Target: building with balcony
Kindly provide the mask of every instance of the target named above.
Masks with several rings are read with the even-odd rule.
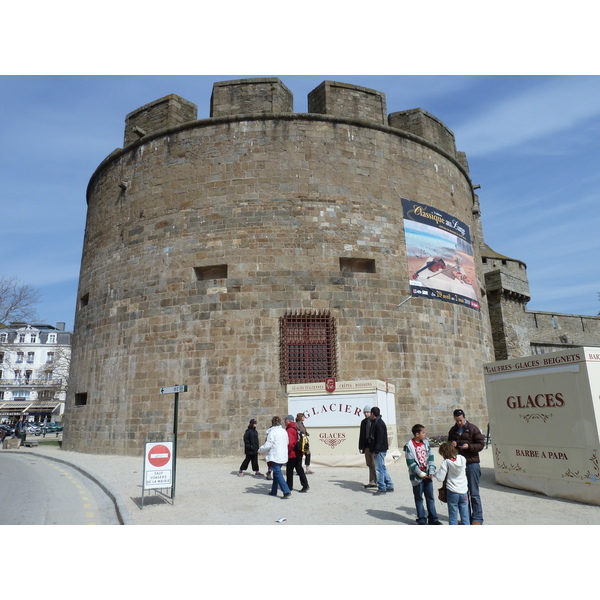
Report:
[[[19,322],[12,322],[9,326],[0,329],[0,421],[11,421],[25,419],[29,421],[60,420],[64,410],[71,351],[71,333],[65,331],[65,323],[59,323],[55,326],[44,324],[30,324]]]

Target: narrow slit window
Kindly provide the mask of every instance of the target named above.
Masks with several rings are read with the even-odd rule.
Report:
[[[347,258],[339,257],[340,271],[354,273],[376,273],[375,260],[362,258]]]
[[[226,279],[228,272],[228,267],[225,263],[224,265],[215,265],[200,267],[195,267],[194,270],[197,280],[200,281],[218,279]]]

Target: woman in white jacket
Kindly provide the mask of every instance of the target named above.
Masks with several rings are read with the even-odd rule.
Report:
[[[443,459],[444,459],[439,469],[435,474],[436,479],[441,482],[447,477],[446,485],[447,491],[447,498],[449,521],[449,525],[457,525],[459,513],[463,525],[470,525],[468,494],[468,486],[466,474],[466,460],[463,456],[459,455],[457,450],[451,443],[447,442],[440,445],[439,452]]]
[[[258,450],[259,454],[266,453],[266,461],[272,463],[271,467],[273,474],[273,482],[270,495],[277,496],[278,487],[281,487],[284,499],[291,497],[291,492],[281,471],[282,466],[288,462],[288,433],[281,427],[281,418],[276,416],[272,418],[272,426],[268,431],[266,442]]]

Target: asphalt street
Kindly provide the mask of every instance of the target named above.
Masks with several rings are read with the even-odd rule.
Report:
[[[13,453],[9,451],[1,451],[0,459],[0,525],[101,525],[118,524],[116,512],[112,503],[106,493],[90,478],[66,464],[57,462],[32,453]]]

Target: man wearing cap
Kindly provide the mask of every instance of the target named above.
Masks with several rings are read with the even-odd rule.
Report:
[[[247,429],[244,434],[243,439],[245,450],[245,458],[239,469],[238,476],[243,477],[251,461],[255,476],[262,476],[259,470],[258,459],[259,440],[258,433],[256,429],[257,423],[257,419],[251,419]]]
[[[302,487],[300,492],[306,493],[309,489],[308,481],[302,465],[302,453],[297,453],[295,447],[298,437],[298,429],[293,415],[287,415],[284,422],[288,437],[288,459],[286,471],[286,481],[291,491],[293,488],[293,477],[295,469],[299,477]]]
[[[359,451],[365,455],[365,462],[369,471],[369,482],[363,486],[366,488],[377,488],[377,477],[372,453],[369,448],[369,437],[371,426],[371,406],[365,406],[363,410],[365,418],[361,421],[359,437]]]
[[[477,427],[467,421],[463,410],[458,409],[453,412],[455,421],[455,425],[449,430],[448,439],[458,450],[459,454],[465,457],[467,463],[466,469],[469,497],[469,502],[472,525],[479,525],[483,524],[483,515],[482,504],[479,491],[479,483],[481,474],[479,453],[482,451],[485,445],[485,437]]]

